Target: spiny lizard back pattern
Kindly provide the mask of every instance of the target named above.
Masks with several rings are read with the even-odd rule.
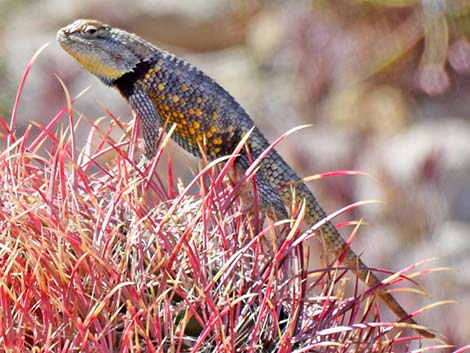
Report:
[[[146,155],[149,159],[155,155],[159,129],[164,125],[169,128],[176,123],[176,128],[172,137],[184,149],[197,156],[201,156],[200,146],[204,144],[208,156],[213,159],[231,153],[244,135],[254,128],[246,143],[252,156],[256,158],[269,147],[269,143],[246,112],[227,91],[201,71],[185,61],[156,47],[135,35],[94,20],[78,20],[58,31],[57,36],[60,45],[83,66],[107,85],[118,89],[141,119]],[[287,219],[288,215],[285,205],[292,201],[292,190],[283,187],[299,180],[298,176],[276,151],[272,151],[262,162],[256,177],[260,202],[266,207],[272,208],[278,217]],[[381,282],[349,247],[331,222],[326,222],[321,230],[328,249],[338,257],[346,249],[343,262],[353,270],[361,280],[371,287],[378,286],[377,294],[399,319],[413,325],[418,325],[391,295],[383,288]],[[294,183],[296,201],[306,200],[306,222],[313,224],[325,219],[326,215],[314,196],[304,183]],[[251,165],[247,152],[243,151],[236,161],[236,165],[244,171]],[[425,337],[434,337],[433,333],[418,327],[414,330]]]

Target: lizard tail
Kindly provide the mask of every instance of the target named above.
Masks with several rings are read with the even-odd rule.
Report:
[[[344,252],[343,263],[354,271],[360,280],[364,282],[370,288],[376,287],[377,289],[376,294],[398,318],[402,321],[418,327],[412,327],[414,331],[423,336],[429,338],[433,338],[436,336],[427,330],[419,327],[417,322],[407,313],[394,297],[383,288],[383,284],[374,273],[370,271],[366,265],[362,261],[348,246],[331,222],[328,222],[322,229],[322,235],[326,242],[328,248],[336,254],[336,256],[342,256]]]
[[[428,331],[419,327],[415,320],[410,316],[394,298],[391,294],[386,291],[383,284],[378,278],[360,259],[349,246],[332,223],[327,221],[321,228],[321,235],[325,242],[328,251],[341,258],[344,264],[349,267],[355,272],[359,279],[369,287],[376,288],[377,295],[401,321],[414,325],[413,330],[426,338],[432,338],[436,336]],[[298,203],[306,199],[305,223],[312,225],[323,220],[327,217],[326,214],[312,193],[304,183],[296,183],[294,186],[294,194],[291,189],[281,190],[283,199],[290,203],[294,197]],[[293,180],[299,179],[293,170],[273,151],[265,163],[264,171],[271,171],[264,174],[271,177],[270,181],[274,189],[280,183],[284,185],[288,185]],[[275,203],[274,207],[281,217],[285,215],[285,208],[280,211]],[[261,195],[262,199],[267,200],[272,200],[272,197],[266,193]]]

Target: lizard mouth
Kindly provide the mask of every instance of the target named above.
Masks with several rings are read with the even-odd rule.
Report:
[[[70,32],[66,27],[59,29],[56,35],[56,38],[61,47],[65,50],[70,54],[74,53],[73,52],[72,47],[73,47],[73,43],[82,43],[87,44],[82,41],[77,36],[71,37],[72,32]]]
[[[86,42],[82,40],[77,36],[73,36],[75,37],[71,38],[71,34],[74,33],[68,30],[67,27],[65,27],[60,29],[57,33],[56,38],[60,45],[65,49],[66,49],[72,44],[69,44],[73,42],[78,43],[82,43],[80,42],[86,43]]]
[[[66,40],[68,36],[67,32],[66,31],[64,27],[57,32],[56,38],[59,43],[60,44],[62,45]]]

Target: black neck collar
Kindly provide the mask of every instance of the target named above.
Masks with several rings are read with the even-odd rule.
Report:
[[[126,73],[119,78],[110,83],[118,89],[125,98],[129,98],[134,92],[136,82],[143,78],[148,71],[154,66],[154,63],[149,61],[142,61],[137,64],[133,70]]]

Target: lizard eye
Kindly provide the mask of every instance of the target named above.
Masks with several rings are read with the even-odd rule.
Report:
[[[83,26],[81,30],[82,35],[83,35],[88,38],[96,38],[98,34],[99,28],[94,25],[90,24]]]

